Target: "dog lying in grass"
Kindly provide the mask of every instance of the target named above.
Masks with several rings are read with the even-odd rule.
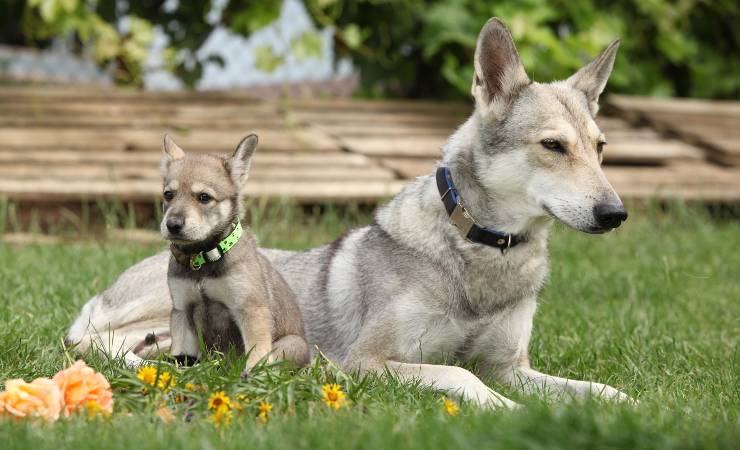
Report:
[[[486,407],[516,407],[516,403],[488,387],[481,379],[492,379],[525,393],[630,400],[626,394],[606,384],[545,374],[530,366],[529,347],[538,295],[548,277],[548,238],[553,222],[558,221],[584,233],[604,233],[618,227],[627,217],[627,211],[600,167],[607,139],[595,121],[601,96],[614,64],[619,41],[612,42],[602,53],[565,80],[545,84],[529,79],[507,27],[494,17],[484,25],[477,39],[471,90],[475,105],[471,115],[444,144],[442,158],[434,172],[413,181],[376,213],[373,224],[347,233],[332,243],[303,252],[261,249],[297,294],[309,343],[344,369],[393,374]],[[128,269],[112,286],[86,304],[67,335],[72,343],[97,337],[108,351],[138,356],[137,350],[143,334],[164,330],[169,310],[166,287],[156,276],[166,264],[166,253],[153,256]],[[474,372],[446,362],[474,363]]]
[[[244,188],[252,158],[258,142],[257,135],[250,135],[242,140],[230,159],[208,154],[187,154],[167,135],[164,139],[164,154],[161,161],[164,215],[160,228],[163,237],[171,242],[171,254],[167,278],[173,306],[170,317],[171,352],[179,361],[188,363],[200,357],[201,350],[196,328],[200,329],[206,346],[224,352],[233,344],[240,353],[249,352],[243,376],[262,359],[284,358],[303,366],[309,360],[309,351],[305,340],[302,318],[293,292],[282,277],[258,251],[255,239],[247,228],[242,226]]]

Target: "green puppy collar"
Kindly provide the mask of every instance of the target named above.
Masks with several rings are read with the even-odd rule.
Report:
[[[199,270],[205,263],[218,261],[226,253],[238,242],[242,235],[243,230],[239,220],[232,225],[233,229],[231,233],[217,244],[217,246],[210,250],[200,252],[191,256],[190,259],[190,268],[195,271]]]

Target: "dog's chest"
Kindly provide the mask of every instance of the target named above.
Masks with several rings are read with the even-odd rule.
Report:
[[[523,248],[520,253],[514,249],[505,254],[500,254],[500,250],[494,250],[494,256],[477,254],[468,255],[462,267],[461,273],[462,283],[465,293],[464,301],[474,315],[484,315],[493,314],[500,310],[526,299],[537,296],[543,286],[548,274],[548,264],[547,251],[529,248]]]
[[[238,277],[235,273],[225,273],[218,277],[206,276],[200,276],[188,273],[183,276],[170,276],[169,285],[173,302],[175,308],[185,310],[194,303],[215,302],[222,303],[228,308],[238,307],[243,302],[243,298],[248,294],[248,283],[242,277]]]
[[[527,341],[536,297],[548,274],[547,251],[537,252],[530,250],[523,252],[510,252],[504,255],[467,254],[452,284],[458,286],[459,294],[430,301],[416,297],[408,298],[401,302],[397,312],[398,321],[406,322],[397,328],[407,332],[401,334],[399,351],[407,361],[433,362],[452,357],[466,358],[477,351],[481,345],[492,348],[505,359],[517,353],[521,342]]]

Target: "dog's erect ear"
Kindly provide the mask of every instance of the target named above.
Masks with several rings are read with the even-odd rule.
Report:
[[[258,141],[258,135],[252,134],[243,139],[239,144],[230,160],[228,162],[228,166],[232,179],[237,185],[242,186],[247,180],[252,157],[257,147]]]
[[[591,112],[595,116],[598,111],[598,100],[606,85],[613,67],[620,40],[615,40],[592,61],[580,69],[566,81],[572,87],[583,92],[587,98]]]
[[[174,141],[169,135],[165,134],[163,141],[163,155],[160,164],[160,169],[163,177],[166,176],[167,171],[171,162],[177,160],[181,159],[185,157],[185,153]]]
[[[522,64],[510,33],[501,20],[494,17],[485,24],[478,37],[474,61],[475,73],[471,90],[478,108],[491,108],[499,110],[509,104],[519,90],[530,82]]]

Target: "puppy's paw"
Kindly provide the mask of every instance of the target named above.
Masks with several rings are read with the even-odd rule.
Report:
[[[250,369],[244,369],[241,373],[241,379],[242,381],[246,381],[249,379],[250,375]]]
[[[188,367],[193,366],[199,362],[198,356],[186,355],[182,355],[174,355],[174,358],[177,364],[181,366]]]

